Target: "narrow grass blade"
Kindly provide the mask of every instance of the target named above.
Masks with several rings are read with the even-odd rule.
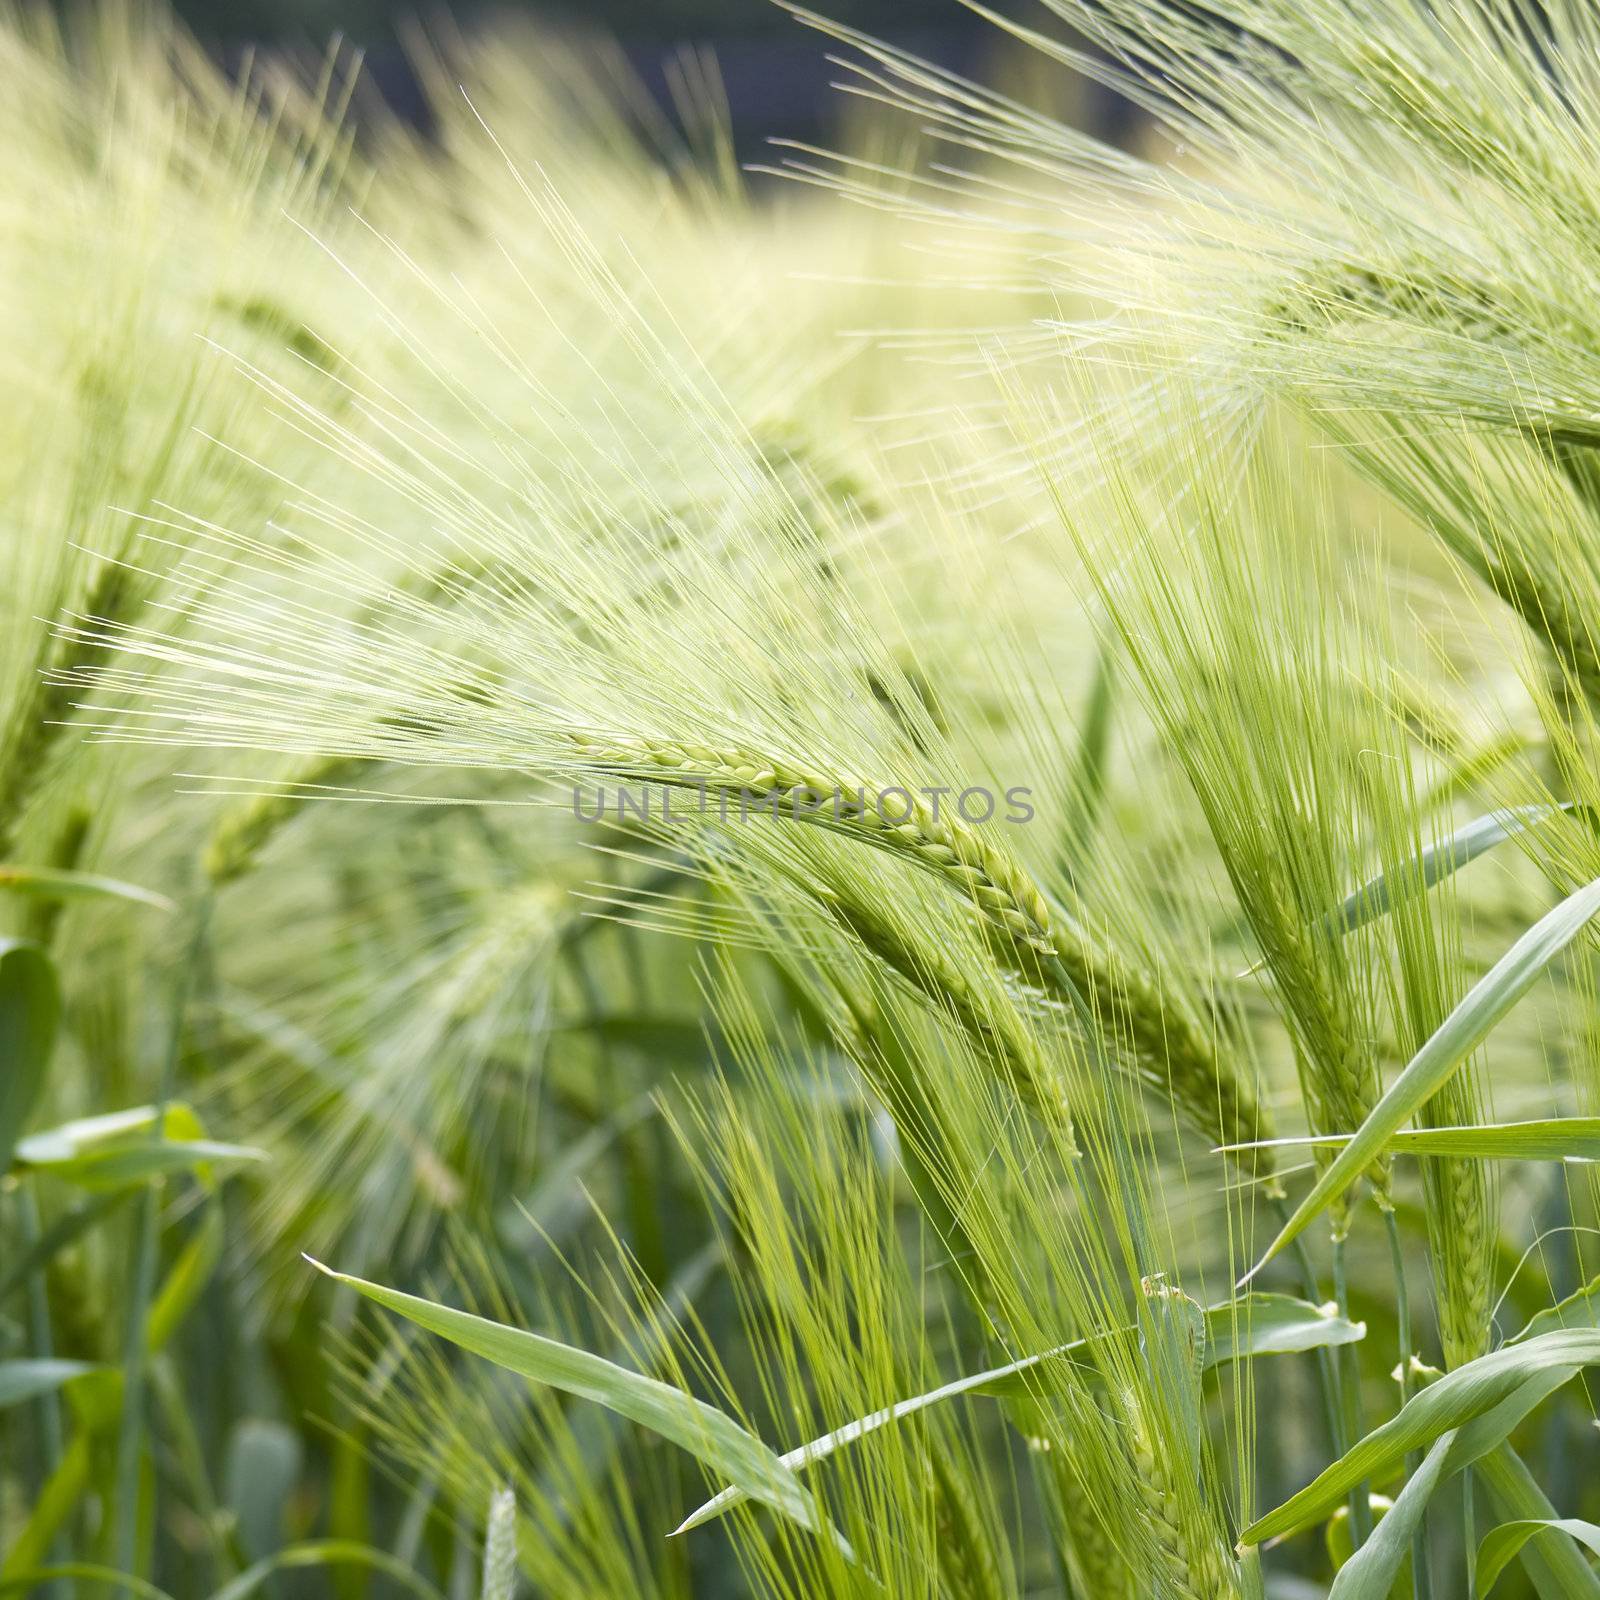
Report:
[[[59,1024],[61,1004],[59,985],[53,963],[41,948],[28,943],[0,939],[0,1175],[10,1167],[12,1154],[41,1091]]]
[[[1275,1294],[1254,1294],[1205,1312],[1206,1338],[1202,1364],[1207,1368],[1260,1355],[1293,1353],[1359,1341],[1365,1334],[1365,1327],[1293,1297]],[[782,1455],[784,1466],[799,1471],[889,1424],[943,1402],[969,1394],[998,1398],[1036,1397],[1052,1388],[1051,1370],[1088,1348],[1092,1341],[1085,1338],[958,1379],[853,1420]],[[690,1514],[678,1532],[714,1519],[749,1497],[735,1485],[725,1489]]]
[[[1484,1424],[1490,1436],[1507,1416],[1507,1430],[1531,1406],[1575,1375],[1584,1366],[1600,1360],[1600,1330],[1574,1329],[1547,1334],[1524,1344],[1504,1348],[1459,1367],[1413,1397],[1393,1419],[1368,1434],[1306,1488],[1244,1530],[1240,1542],[1254,1545],[1296,1530],[1332,1511],[1352,1488],[1397,1467],[1411,1450],[1428,1447],[1445,1432],[1468,1425],[1505,1405],[1493,1424]]]
[[[1552,1531],[1567,1535],[1595,1553],[1600,1555],[1600,1526],[1580,1519],[1544,1519],[1540,1518],[1503,1523],[1486,1535],[1479,1547],[1476,1565],[1477,1594],[1484,1600],[1507,1566],[1519,1553],[1528,1540],[1541,1533]]]
[[[1510,1011],[1546,968],[1600,910],[1600,880],[1577,890],[1527,931],[1465,997],[1391,1085],[1378,1104],[1298,1206],[1255,1268],[1241,1282],[1247,1282],[1356,1181],[1384,1149],[1392,1135],[1445,1083],[1497,1023]]]
[[[57,868],[27,867],[0,864],[0,890],[9,890],[40,898],[59,900],[102,897],[118,898],[170,913],[177,910],[177,904],[166,896],[138,885],[99,875]]]
[[[713,1471],[737,1484],[747,1497],[766,1503],[815,1533],[825,1527],[814,1500],[774,1452],[725,1413],[677,1388],[591,1353],[533,1333],[511,1327],[335,1271],[307,1257],[318,1270],[420,1326],[497,1365],[580,1398],[591,1400],[682,1447]]]
[[[1600,1161],[1600,1117],[1571,1117],[1418,1129],[1400,1129],[1389,1135],[1382,1148],[1385,1153],[1495,1160],[1553,1160],[1583,1162]],[[1256,1148],[1336,1148],[1350,1144],[1352,1134],[1325,1134],[1218,1147],[1217,1153],[1235,1153]]]
[[[16,1359],[0,1362],[0,1410],[56,1390],[73,1379],[95,1370],[91,1363],[65,1359]]]
[[[1328,920],[1331,930],[1348,934],[1388,913],[1398,901],[1427,890],[1503,842],[1575,808],[1576,802],[1569,801],[1556,804],[1535,804],[1494,811],[1470,821],[1444,839],[1423,848],[1412,863],[1398,873],[1380,872],[1350,893]]]

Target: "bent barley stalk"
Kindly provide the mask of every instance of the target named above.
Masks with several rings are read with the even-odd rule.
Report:
[[[1008,943],[1010,962],[1023,977],[1050,982],[1062,999],[1104,1009],[1113,1038],[1122,1029],[1143,1072],[1171,1092],[1190,1120],[1209,1137],[1219,1129],[1254,1130],[1245,1139],[1269,1138],[1266,1113],[1241,1073],[1230,1069],[1189,1021],[1163,999],[1151,983],[1106,960],[1005,849],[925,796],[894,786],[871,786],[852,773],[823,773],[737,749],[640,740],[620,741],[571,733],[567,737],[588,768],[634,781],[659,783],[719,798],[748,804],[749,809],[832,828],[907,859],[948,882]],[[897,941],[870,908],[835,905],[834,912],[886,958]],[[1050,1077],[1038,1079],[1034,1060],[1016,1058],[1016,1029],[1007,1029],[1006,1047],[1026,1092],[1037,1098]],[[1275,1191],[1272,1156],[1257,1151],[1251,1167]],[[894,948],[889,964],[915,981],[916,962]],[[957,983],[946,993],[951,1004],[961,1006],[964,986]],[[1039,1104],[1060,1101],[1051,1087]]]
[[[1005,1065],[1012,1089],[1040,1114],[1057,1123],[1070,1140],[1072,1112],[1071,1097],[1062,1068],[1053,1065],[1019,1013],[1008,1007],[985,1004],[957,964],[944,958],[937,945],[927,940],[913,946],[891,920],[863,901],[847,901],[832,889],[822,890],[825,904],[837,922],[878,959],[927,998],[937,1008],[948,1011],[983,1050]]]

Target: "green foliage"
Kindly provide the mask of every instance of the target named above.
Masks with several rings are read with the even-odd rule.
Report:
[[[1049,72],[1111,83],[1151,119],[1150,152],[1110,151],[1053,120],[1034,81],[985,89],[828,21],[868,108],[841,157],[785,147],[788,171],[829,195],[744,196],[707,63],[685,61],[672,115],[654,109],[600,45],[557,45],[505,18],[473,42],[415,32],[428,136],[366,109],[348,58],[219,69],[171,21],[112,1],[75,19],[1,12],[0,363],[0,943],[0,1588],[190,1596],[613,1596],[1436,1600],[1470,1591],[1594,1597],[1596,1327],[1600,1057],[1593,914],[1600,905],[1600,421],[1598,25],[1573,2],[1047,0],[1076,43],[993,18]]]

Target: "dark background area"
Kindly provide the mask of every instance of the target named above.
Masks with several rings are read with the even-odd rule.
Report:
[[[686,45],[711,47],[725,86],[734,134],[742,153],[753,154],[769,133],[812,138],[825,131],[841,105],[830,85],[839,73],[825,58],[836,44],[768,0],[451,0],[441,6],[434,0],[174,0],[175,8],[201,39],[230,58],[245,44],[319,51],[336,34],[364,49],[367,77],[402,114],[420,115],[420,103],[396,32],[408,21],[446,12],[468,32],[501,16],[545,21],[565,35],[597,32],[620,42],[645,87],[665,98],[665,65]],[[1003,32],[955,0],[811,0],[814,9],[971,77],[988,78],[1005,44]],[[1124,118],[1121,103],[1105,93],[1091,92],[1078,112],[1104,134],[1117,137]],[[1036,22],[1044,15],[1036,0],[988,0],[994,10]]]
[[[463,20],[500,11],[532,13],[608,29],[624,39],[667,44],[696,39],[772,36],[794,30],[798,24],[769,0],[519,0],[501,0],[494,5],[466,0],[447,9]],[[182,0],[176,8],[194,28],[222,40],[322,37],[337,29],[370,44],[390,33],[396,18],[428,12],[430,6],[401,0]],[[972,31],[983,24],[955,0],[829,0],[814,7],[833,18],[883,34],[934,26]]]

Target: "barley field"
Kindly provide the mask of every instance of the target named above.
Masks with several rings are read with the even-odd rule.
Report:
[[[794,14],[838,59],[837,139],[735,150],[711,57],[685,52],[660,103],[608,45],[517,21],[409,29],[425,115],[389,112],[348,46],[220,62],[153,5],[105,0],[64,13],[4,0],[0,56],[0,1595],[208,1600],[817,1600],[1600,1600],[1600,691],[1600,7],[1569,0],[1045,0],[1026,21],[993,14],[996,73],[974,83],[822,15]],[[1138,109],[1122,144],[1083,131],[1072,109],[1093,88]]]

